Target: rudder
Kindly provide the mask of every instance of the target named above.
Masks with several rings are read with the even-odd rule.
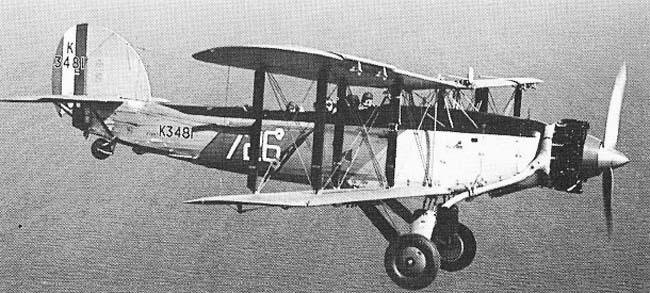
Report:
[[[60,41],[55,54],[52,69],[52,94],[68,96],[74,95],[109,96],[135,100],[147,101],[151,100],[151,91],[148,77],[143,62],[133,47],[122,37],[107,28],[85,24],[77,24],[66,31]]]

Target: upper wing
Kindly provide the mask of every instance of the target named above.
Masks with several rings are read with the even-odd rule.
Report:
[[[542,80],[534,78],[490,78],[488,79],[477,79],[472,81],[472,88],[481,88],[504,87],[515,87],[520,85],[524,85],[528,86],[544,82]]]
[[[403,88],[409,90],[443,88],[467,89],[467,87],[457,82],[430,77],[399,69],[392,65],[351,55],[296,46],[232,46],[228,47],[219,47],[199,52],[193,55],[195,59],[206,62],[235,67],[254,70],[262,69],[267,72],[286,75],[311,80],[316,80],[320,71],[324,68],[329,68],[328,83],[338,83],[343,80],[350,86],[357,86],[387,88],[398,80],[402,81]]]
[[[39,95],[35,96],[18,96],[6,98],[0,98],[0,102],[6,102],[29,103],[49,103],[53,102],[57,103],[74,102],[117,102],[121,103],[124,102],[125,98],[112,96],[99,96],[77,95]]]

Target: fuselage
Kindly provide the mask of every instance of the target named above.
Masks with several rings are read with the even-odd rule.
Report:
[[[402,122],[398,133],[395,174],[395,185],[420,185],[441,186],[453,190],[486,184],[516,175],[535,157],[545,124],[535,121],[491,114],[440,109],[437,114],[430,109],[419,107],[402,107]],[[254,120],[246,108],[223,107],[169,106],[151,102],[125,101],[104,122],[121,143],[132,146],[137,153],[156,153],[210,167],[245,174],[250,161],[248,129]],[[383,180],[386,157],[388,112],[384,107],[356,112],[347,116],[343,146],[343,160],[333,163],[332,148],[335,114],[328,115],[325,134],[324,163],[325,181],[336,169],[351,185],[360,185]],[[283,111],[265,111],[261,136],[261,176],[266,175],[273,179],[303,183],[308,183],[315,112],[290,113]],[[423,115],[429,109],[429,115]],[[433,123],[436,116],[438,123]]]

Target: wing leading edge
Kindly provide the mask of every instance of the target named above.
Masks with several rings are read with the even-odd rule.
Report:
[[[213,204],[217,205],[238,204],[290,207],[311,207],[343,204],[359,202],[431,195],[441,195],[450,193],[449,189],[422,187],[396,187],[391,189],[377,188],[349,189],[338,189],[324,190],[316,194],[312,190],[306,191],[284,192],[218,196],[206,197],[185,201],[185,203],[192,204]]]
[[[414,197],[445,195],[455,195],[446,204],[452,205],[460,201],[496,190],[521,183],[534,176],[539,170],[543,170],[547,164],[542,163],[548,159],[544,156],[535,160],[521,172],[509,178],[483,186],[456,190],[446,188],[406,186],[387,189],[381,188],[355,189],[340,189],[324,190],[316,194],[312,191],[304,191],[269,193],[216,196],[206,197],[185,201],[188,204],[201,204],[224,205],[235,204],[289,207],[310,207],[334,205],[339,205],[362,202],[376,201]]]

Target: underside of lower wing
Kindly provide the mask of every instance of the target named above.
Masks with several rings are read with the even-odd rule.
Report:
[[[287,207],[311,207],[344,204],[350,203],[381,200],[389,199],[433,195],[444,195],[452,193],[448,189],[424,187],[398,187],[389,189],[381,188],[337,189],[323,190],[317,194],[312,190],[289,192],[267,193],[231,195],[206,197],[192,200],[185,201],[185,203],[192,204],[214,204],[218,205],[239,204],[257,205]]]
[[[311,207],[347,204],[413,197],[434,196],[441,196],[448,195],[454,197],[448,201],[449,206],[466,199],[520,183],[535,175],[542,165],[537,160],[522,172],[512,177],[487,185],[462,188],[456,190],[442,187],[424,187],[408,186],[388,188],[334,189],[325,190],[315,193],[311,190],[305,191],[249,194],[217,196],[206,197],[185,201],[189,204],[238,205],[252,205],[275,206],[286,208],[293,207]]]

